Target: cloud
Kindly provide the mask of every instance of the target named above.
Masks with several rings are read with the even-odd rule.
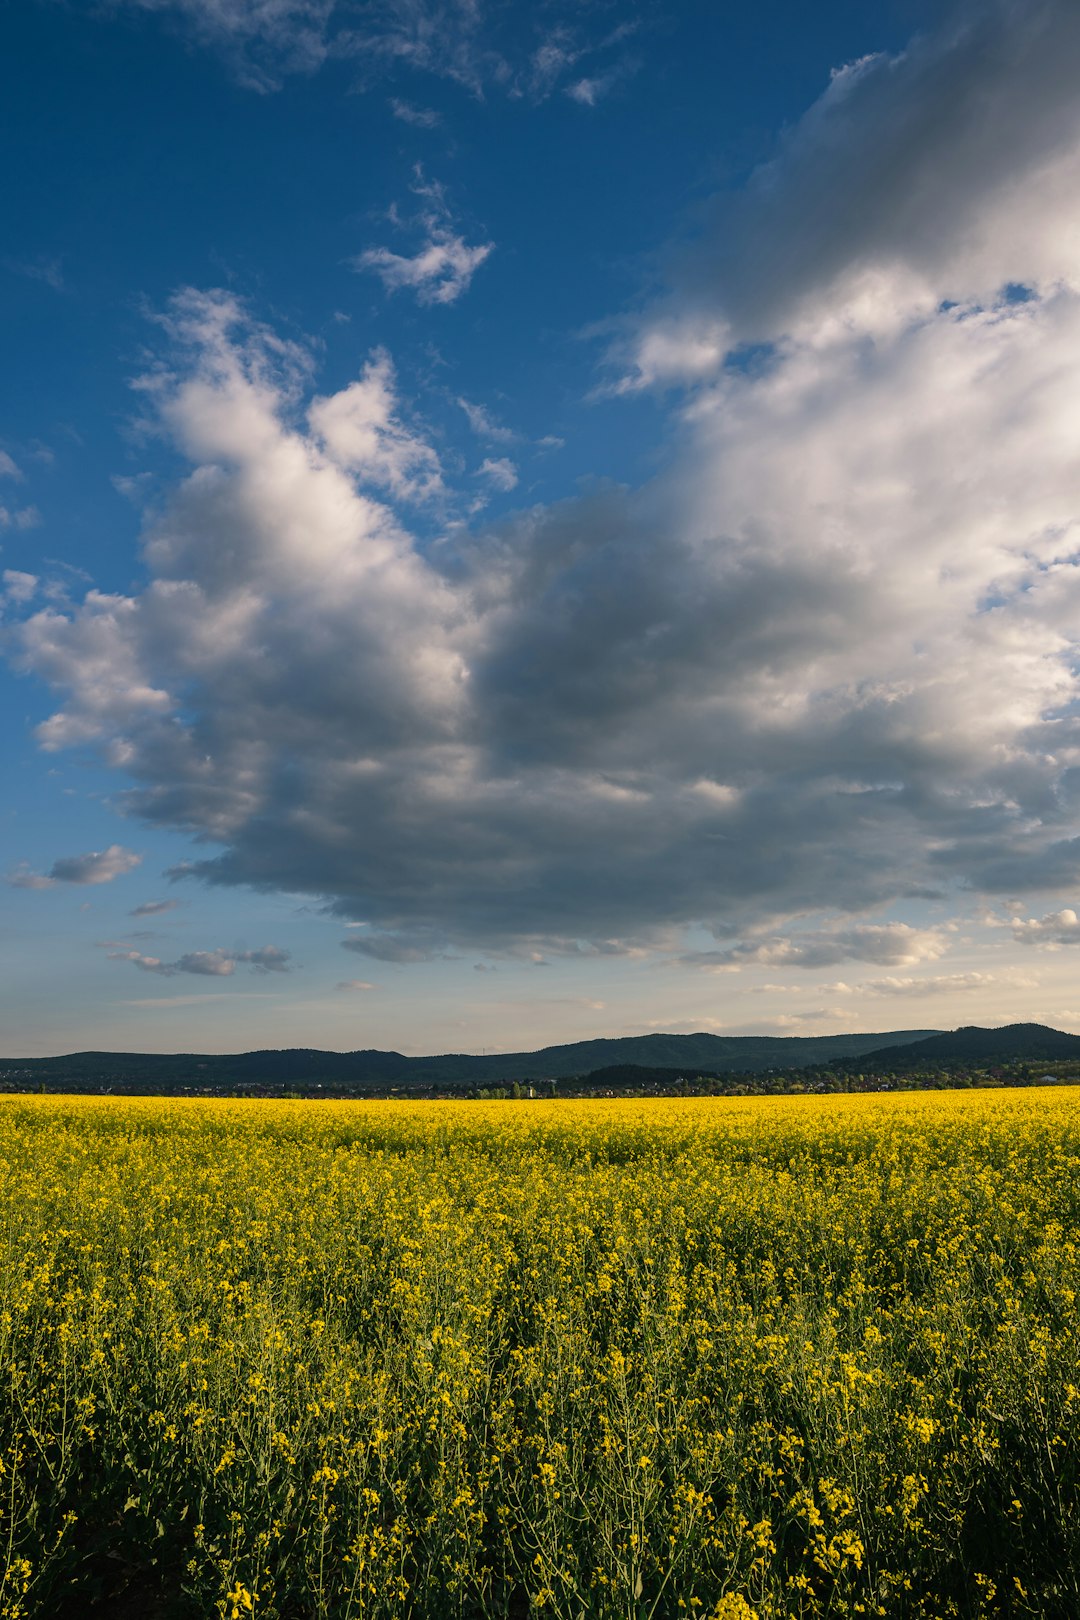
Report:
[[[0,449],[0,477],[6,477],[21,482],[23,476],[18,466],[9,454]]]
[[[54,882],[70,883],[80,885],[96,885],[110,882],[136,868],[142,861],[142,856],[115,843],[103,851],[61,858],[54,862],[49,875]]]
[[[187,953],[171,962],[130,950],[110,952],[109,959],[127,961],[142,971],[163,976],[186,974],[209,977],[232,977],[238,964],[245,964],[262,973],[290,971],[289,964],[290,953],[275,946],[267,946],[253,951],[229,951],[221,948],[211,951],[199,951]]]
[[[341,992],[368,992],[373,991],[378,987],[373,983],[356,979],[337,982],[335,990]]]
[[[418,302],[427,306],[453,303],[466,292],[476,271],[495,249],[492,241],[470,246],[453,223],[442,188],[425,180],[418,168],[413,191],[424,200],[422,210],[404,228],[418,230],[424,237],[422,245],[413,256],[399,254],[383,247],[368,249],[352,261],[356,269],[370,271],[379,276],[388,293],[408,288],[415,292]]]
[[[835,72],[826,91],[742,190],[717,197],[696,237],[669,257],[672,296],[647,316],[634,341],[641,349],[640,372],[664,380],[675,373],[677,353],[667,355],[670,370],[649,354],[650,345],[683,350],[688,381],[702,374],[708,352],[715,371],[739,346],[836,339],[844,333],[888,341],[913,322],[931,319],[941,305],[992,306],[1006,285],[1043,292],[1073,280],[1080,235],[1072,210],[1080,113],[1073,90],[1080,57],[1080,13],[1065,0],[988,0],[986,4],[949,6],[938,26],[915,38],[900,56],[870,55]]]
[[[145,902],[134,908],[129,914],[134,917],[140,917],[160,915],[179,907],[180,902],[175,900],[162,900]]]
[[[594,107],[603,99],[622,81],[637,70],[638,63],[625,59],[606,70],[593,75],[583,76],[566,86],[565,94],[579,105],[590,108]]]
[[[47,874],[37,873],[23,866],[9,875],[7,881],[11,886],[32,889],[46,889],[58,884],[87,885],[98,885],[111,882],[135,869],[142,861],[142,856],[115,843],[103,851],[96,851],[57,859]]]
[[[352,936],[341,942],[344,949],[384,962],[408,965],[431,961],[444,953],[426,937],[401,934],[382,933],[369,936]]]
[[[441,122],[441,115],[432,108],[418,107],[397,98],[392,98],[389,104],[395,118],[414,127],[429,129],[437,127]]]
[[[1045,915],[1041,918],[1013,918],[1010,925],[1013,940],[1020,944],[1041,946],[1050,949],[1056,949],[1064,945],[1080,944],[1080,917],[1072,908],[1064,908],[1058,912]]]
[[[517,486],[518,480],[517,468],[509,458],[488,458],[484,460],[477,472],[478,477],[486,478],[493,488],[501,492],[508,492]]]
[[[1080,13],[1061,4],[991,5],[929,33],[897,60],[874,60],[841,73],[742,196],[719,200],[704,232],[676,253],[668,303],[642,313],[638,337],[661,329],[686,343],[688,388],[669,398],[669,463],[639,490],[604,487],[473,532],[457,526],[432,542],[414,537],[396,508],[435,465],[408,447],[423,438],[377,402],[392,373],[363,378],[360,396],[312,401],[312,362],[223,294],[184,294],[164,331],[162,364],[142,396],[189,469],[145,521],[146,587],[28,611],[9,639],[17,661],[59,693],[41,745],[95,749],[127,778],[126,812],[202,842],[187,881],[309,893],[370,930],[350,949],[393,962],[468,950],[547,957],[609,940],[679,954],[682,927],[699,922],[715,932],[714,966],[870,961],[889,969],[939,956],[947,936],[890,921],[887,908],[991,894],[1067,893],[1080,875],[1080,549],[1075,487],[1080,286],[1071,197],[1080,181]]]
[[[437,452],[421,438],[409,432],[398,419],[394,368],[388,353],[377,349],[358,380],[333,396],[316,398],[308,409],[308,420],[329,456],[342,468],[377,488],[384,488],[402,500],[425,501],[441,493],[444,486]]]
[[[278,88],[284,74],[314,71],[323,64],[331,50],[334,33],[332,23],[338,0],[111,0],[113,10],[127,9],[155,13],[184,24],[197,41],[221,51],[238,78],[247,87],[263,92]]]
[[[37,576],[20,570],[6,569],[2,573],[3,595],[7,602],[17,605],[22,605],[30,601],[36,593],[39,582]]]
[[[62,260],[59,256],[45,254],[27,258],[17,258],[6,256],[0,258],[0,264],[10,272],[29,280],[41,282],[56,291],[62,291],[64,287]]]
[[[472,432],[479,438],[502,443],[511,443],[518,437],[514,432],[496,421],[486,407],[458,396],[456,402],[465,414]]]
[[[942,956],[948,944],[938,930],[919,929],[900,923],[885,924],[864,924],[805,932],[799,935],[741,942],[724,950],[687,953],[678,959],[684,965],[727,971],[754,964],[815,969],[853,960],[892,965],[905,965]]]
[[[477,98],[494,89],[514,98],[540,102],[553,93],[564,76],[582,57],[616,47],[631,29],[625,26],[590,39],[582,6],[567,4],[546,6],[547,31],[540,46],[522,45],[522,31],[514,15],[483,0],[371,0],[360,6],[352,0],[104,0],[108,10],[153,13],[223,57],[240,83],[261,93],[276,90],[288,74],[316,72],[327,61],[347,59],[360,67],[362,89],[381,77],[399,77],[410,71],[457,83]],[[395,117],[419,127],[431,127],[439,121],[435,113],[394,96],[389,103]],[[615,75],[627,70],[617,63]]]
[[[32,505],[13,510],[0,506],[0,529],[11,527],[21,531],[26,531],[40,526],[42,519],[41,514],[36,506]]]
[[[867,981],[856,987],[857,992],[879,995],[920,998],[927,995],[948,995],[995,988],[1004,984],[1016,988],[1036,988],[1036,981],[984,972],[974,971],[966,973],[916,976],[888,976]]]

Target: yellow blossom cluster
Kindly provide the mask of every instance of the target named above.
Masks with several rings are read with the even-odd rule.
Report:
[[[817,1620],[862,1615],[931,1620],[1080,1615],[1080,1093],[1034,1089],[1017,1092],[731,1100],[341,1104],[33,1098],[0,1101],[0,1620],[106,1613],[254,1620]]]

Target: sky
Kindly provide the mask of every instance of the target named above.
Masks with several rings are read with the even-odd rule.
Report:
[[[880,0],[500,4],[475,0],[12,0],[0,9],[0,134],[7,163],[0,237],[0,1000],[0,1057],[94,1049],[224,1051],[287,1046],[481,1052],[656,1030],[804,1034],[1040,1021],[1080,1032],[1080,10],[1069,0]]]

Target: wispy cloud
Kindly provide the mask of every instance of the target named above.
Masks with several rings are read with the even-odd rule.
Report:
[[[129,962],[142,971],[168,977],[183,974],[216,978],[233,976],[237,965],[248,965],[255,971],[263,973],[281,973],[289,971],[290,953],[275,946],[267,946],[256,950],[232,951],[221,948],[210,951],[189,952],[172,961],[166,961],[131,949],[109,952],[109,959]]]
[[[487,407],[458,396],[456,402],[467,418],[471,430],[479,438],[497,443],[512,443],[517,439],[518,435],[498,421]]]
[[[518,482],[518,472],[514,463],[507,457],[493,458],[486,458],[477,471],[477,476],[486,480],[496,491],[507,492],[515,488]]]
[[[686,953],[678,959],[682,965],[731,972],[750,965],[759,965],[815,969],[853,960],[892,965],[905,965],[940,957],[947,948],[947,940],[939,930],[919,929],[900,923],[860,924],[806,932],[788,937],[774,936],[758,940],[743,941],[722,950]]]
[[[355,268],[376,273],[389,293],[404,289],[412,290],[421,304],[440,305],[453,303],[466,292],[476,271],[495,249],[492,242],[469,245],[453,221],[442,187],[426,180],[418,168],[413,189],[424,205],[413,219],[401,222],[402,229],[423,235],[422,245],[411,255],[397,253],[383,246],[367,250],[353,260]]]
[[[0,259],[0,264],[11,273],[47,285],[55,291],[61,291],[65,288],[61,257],[54,255],[40,254],[28,257],[15,257],[5,256]]]
[[[442,121],[441,116],[436,110],[426,107],[419,107],[397,98],[392,98],[389,104],[395,118],[414,127],[428,129],[436,128]]]

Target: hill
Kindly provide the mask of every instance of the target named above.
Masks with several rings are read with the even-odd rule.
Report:
[[[902,1042],[867,1054],[867,1061],[880,1070],[903,1069],[909,1071],[924,1067],[937,1069],[958,1065],[1010,1062],[1049,1063],[1070,1059],[1080,1061],[1080,1037],[1036,1023],[1020,1023],[996,1028],[966,1026],[951,1032],[940,1032],[914,1042]],[[843,1066],[851,1066],[848,1058]]]
[[[88,1052],[50,1058],[0,1060],[0,1084],[58,1089],[115,1089],[166,1092],[195,1087],[222,1091],[240,1086],[297,1087],[323,1086],[364,1091],[411,1090],[493,1084],[506,1081],[562,1078],[620,1065],[718,1074],[820,1065],[922,1041],[936,1032],[919,1030],[817,1037],[774,1037],[662,1034],[583,1041],[526,1052],[491,1054],[445,1054],[418,1058],[373,1049],[346,1053],[308,1049],[267,1050],[236,1054],[151,1054]]]

